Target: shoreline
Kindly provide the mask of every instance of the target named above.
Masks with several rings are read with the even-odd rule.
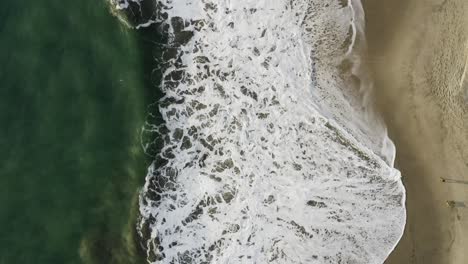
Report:
[[[463,254],[463,235],[454,238],[455,228],[447,228],[465,220],[464,228],[460,223],[459,231],[466,233],[468,215],[459,209],[450,209],[445,204],[445,200],[462,198],[459,188],[448,185],[441,185],[439,178],[448,167],[455,166],[452,173],[468,180],[468,175],[464,174],[463,169],[467,170],[462,161],[468,153],[461,148],[453,162],[451,153],[455,144],[468,141],[463,141],[463,129],[447,129],[447,127],[467,127],[464,119],[466,115],[459,102],[455,107],[450,103],[458,100],[456,96],[446,100],[446,93],[442,91],[426,90],[425,86],[432,87],[425,79],[419,84],[421,74],[434,83],[434,76],[424,71],[423,66],[429,63],[433,67],[430,52],[436,52],[431,46],[443,34],[444,27],[436,24],[429,30],[418,26],[429,11],[414,1],[396,0],[386,4],[376,0],[362,0],[365,12],[369,53],[368,61],[371,69],[375,69],[375,92],[377,96],[378,108],[382,113],[389,129],[390,136],[395,143],[397,152],[396,166],[402,173],[403,181],[407,191],[407,221],[405,231],[402,238],[385,263],[390,264],[413,263],[444,263],[449,259],[461,264],[465,258]],[[440,74],[447,75],[461,67],[460,61],[450,69]],[[454,136],[449,143],[443,139],[448,135]],[[417,29],[420,34],[413,34]],[[426,45],[421,40],[431,43]],[[447,120],[446,115],[453,116]]]
[[[446,201],[468,202],[467,187],[462,185],[442,183],[439,178],[452,178],[468,181],[468,166],[466,162],[468,155],[468,140],[466,133],[468,126],[467,108],[463,96],[465,87],[459,85],[466,65],[468,31],[468,3],[464,1],[456,1],[446,2],[433,0],[424,2],[399,0],[385,2],[374,0],[364,0],[363,5],[365,9],[370,68],[374,70],[375,90],[378,108],[383,115],[388,127],[390,136],[395,143],[397,151],[396,167],[401,171],[407,192],[407,209],[408,217],[405,232],[401,241],[385,263],[390,264],[413,263],[466,263],[467,254],[463,251],[468,233],[468,210],[461,207],[450,208],[446,205]]]

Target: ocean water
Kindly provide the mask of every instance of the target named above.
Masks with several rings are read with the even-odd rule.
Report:
[[[184,0],[142,1],[112,0],[116,14],[138,4],[146,18],[130,30],[128,20],[111,17],[107,1],[81,1],[67,2],[52,0],[46,4],[36,1],[7,1],[0,10],[1,79],[0,102],[2,162],[0,166],[0,200],[1,204],[0,263],[382,263],[401,237],[405,221],[404,194],[399,172],[393,168],[395,150],[378,115],[372,110],[372,82],[360,57],[366,50],[363,23],[364,15],[359,1],[286,0],[222,0],[214,1]]]
[[[126,29],[110,13],[106,1],[11,1],[2,2],[0,10],[0,145],[2,156],[0,164],[0,263],[36,263],[40,264],[87,263],[143,263],[139,257],[135,232],[137,212],[138,190],[143,184],[148,163],[140,144],[140,133],[147,111],[146,106],[158,96],[149,83],[145,64],[152,64],[151,56],[142,56],[148,47],[141,33]]]
[[[405,223],[405,192],[398,172],[393,166],[395,149],[387,134],[385,126],[372,107],[372,82],[361,59],[366,49],[363,11],[359,1],[285,0],[206,0],[158,1],[157,17],[147,23],[155,23],[168,37],[163,54],[155,60],[164,61],[161,89],[165,96],[157,103],[165,124],[146,123],[145,132],[158,134],[158,142],[144,142],[144,146],[163,145],[149,169],[140,199],[141,220],[137,229],[146,248],[149,263],[383,263],[402,235]],[[118,6],[124,9],[128,1],[119,1]]]

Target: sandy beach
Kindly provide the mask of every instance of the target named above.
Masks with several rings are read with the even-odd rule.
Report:
[[[385,263],[390,264],[420,263],[425,264],[460,264],[468,263],[468,172],[468,120],[466,94],[468,83],[464,78],[468,51],[468,0],[364,0],[369,54],[368,62],[374,74],[378,107],[382,112],[388,127],[390,136],[396,145],[397,151],[396,165],[402,174],[407,193],[407,206],[408,218],[404,236],[395,250]],[[455,181],[442,182],[441,178],[454,179]],[[454,201],[454,207],[447,206],[447,201]]]

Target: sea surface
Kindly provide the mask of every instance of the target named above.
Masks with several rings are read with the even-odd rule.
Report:
[[[3,157],[0,167],[0,199],[2,203],[0,243],[0,263],[144,263],[146,259],[151,263],[382,263],[401,238],[405,222],[405,191],[394,165],[395,148],[380,117],[374,112],[372,99],[373,87],[365,64],[361,59],[366,49],[363,11],[359,1],[287,0],[162,0],[153,5],[144,0],[112,0],[114,14],[125,14],[127,8],[137,5],[154,8],[149,17],[131,29],[111,15],[106,1],[86,1],[67,2],[52,0],[46,4],[31,1],[4,3],[0,12],[0,67],[0,115],[2,127],[0,141]]]
[[[0,10],[0,160],[0,264],[22,263],[54,264],[75,263],[141,263],[135,242],[135,223],[138,209],[137,204],[138,190],[143,185],[148,163],[140,144],[140,133],[148,110],[146,106],[157,97],[145,70],[152,61],[150,56],[143,57],[143,52],[151,46],[142,34],[123,27],[110,13],[107,2],[90,0],[76,1],[20,1],[9,0],[2,2]]]
[[[164,125],[145,126],[146,131],[158,132],[164,144],[149,170],[140,200],[141,219],[138,229],[146,247],[150,263],[331,263],[383,263],[401,237],[406,219],[404,189],[399,171],[394,168],[395,148],[388,136],[385,125],[374,109],[372,80],[363,58],[366,51],[364,15],[360,1],[286,0],[207,0],[158,1],[158,15],[154,21],[169,38],[160,59],[166,64],[160,88],[165,96],[158,102]],[[120,1],[117,6],[124,9],[128,1]]]

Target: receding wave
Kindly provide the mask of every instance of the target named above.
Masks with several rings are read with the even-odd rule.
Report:
[[[151,263],[382,263],[401,237],[406,217],[404,205],[405,195],[399,173],[393,166],[395,150],[378,115],[372,109],[372,83],[360,58],[365,49],[362,6],[359,1],[294,0],[217,0],[166,0],[158,2],[159,14],[155,20],[170,37],[162,58],[166,62],[161,88],[165,95],[157,104],[165,124],[161,126],[147,124],[146,131],[159,133],[163,146],[149,170],[140,200],[141,221],[139,227]],[[121,1],[120,6],[125,9],[126,1]]]

